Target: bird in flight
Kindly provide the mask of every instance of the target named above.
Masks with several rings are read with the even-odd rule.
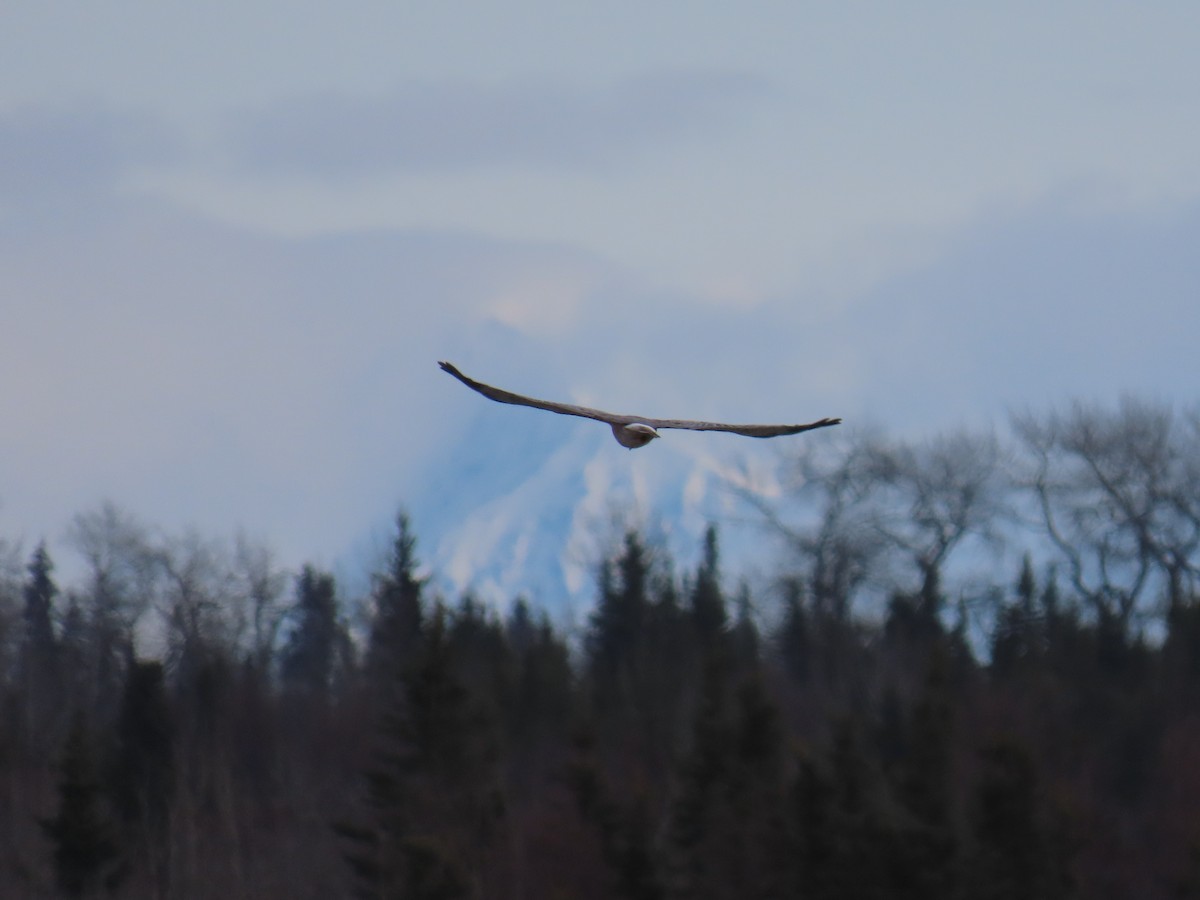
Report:
[[[807,424],[785,425],[740,425],[688,420],[662,419],[614,413],[577,405],[541,400],[503,390],[474,380],[465,375],[449,362],[441,361],[439,367],[472,389],[495,402],[525,406],[561,414],[593,419],[610,425],[615,439],[623,446],[630,449],[642,447],[659,437],[658,429],[678,429],[725,432],[760,438],[788,435],[840,424],[841,418],[826,418]]]

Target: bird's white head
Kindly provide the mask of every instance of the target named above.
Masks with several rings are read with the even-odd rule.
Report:
[[[623,446],[630,449],[643,447],[660,436],[655,428],[642,423],[631,423],[626,425],[620,424],[612,424],[612,430],[615,438]]]

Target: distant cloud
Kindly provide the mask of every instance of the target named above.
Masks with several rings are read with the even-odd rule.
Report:
[[[826,364],[843,379],[844,404],[892,425],[905,422],[922,428],[949,427],[956,423],[1004,420],[1008,411],[1028,407],[1039,409],[1077,399],[1105,403],[1123,393],[1191,404],[1197,395],[1194,336],[1200,332],[1200,255],[1200,205],[1192,203],[1168,212],[1136,214],[1118,210],[1091,211],[1052,197],[1004,216],[983,220],[959,232],[928,265],[877,285],[816,331],[822,346],[839,348],[838,358]]]
[[[0,205],[23,207],[85,195],[107,188],[134,166],[168,159],[179,147],[172,130],[162,121],[147,115],[113,110],[100,105],[78,104],[59,108],[29,106],[0,114]]]
[[[383,172],[455,170],[491,166],[546,166],[570,169],[604,167],[651,147],[716,133],[770,92],[766,82],[745,74],[702,71],[636,77],[605,89],[587,89],[545,81],[493,85],[427,82],[406,84],[382,96],[368,98],[326,94],[297,97],[264,108],[243,111],[230,118],[229,137],[237,162],[253,170],[284,170],[322,176],[370,175]]]

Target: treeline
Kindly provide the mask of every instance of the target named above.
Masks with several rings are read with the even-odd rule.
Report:
[[[1200,897],[1200,418],[1130,401],[1113,410],[1086,408],[1015,420],[1012,440],[964,433],[915,444],[862,434],[800,445],[771,504],[746,496],[788,550],[774,574],[732,588],[721,574],[718,532],[708,530],[696,565],[682,571],[663,549],[631,529],[597,562],[595,607],[577,635],[519,599],[502,613],[467,596],[443,598],[422,578],[415,529],[403,514],[367,598],[345,598],[332,574],[311,566],[288,575],[260,545],[157,536],[111,505],[75,518],[67,541],[87,569],[77,585],[60,586],[45,545],[9,562],[0,593],[0,897],[195,898],[921,898]]]

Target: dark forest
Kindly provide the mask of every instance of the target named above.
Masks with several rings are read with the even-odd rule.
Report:
[[[1200,414],[1128,400],[1013,417],[1006,437],[964,431],[914,443],[855,431],[788,446],[779,496],[742,498],[755,527],[779,549],[775,567],[731,583],[722,571],[719,529],[710,526],[693,565],[681,566],[641,530],[629,527],[595,562],[594,605],[572,629],[517,596],[505,609],[438,593],[420,561],[419,523],[398,514],[387,560],[371,576],[369,596],[347,597],[332,574],[312,565],[288,573],[262,544],[164,535],[110,504],[77,515],[63,543],[85,574],[61,585],[48,547],[4,544],[0,601],[0,897],[255,898],[802,898],[1152,898],[1200,897]]]

